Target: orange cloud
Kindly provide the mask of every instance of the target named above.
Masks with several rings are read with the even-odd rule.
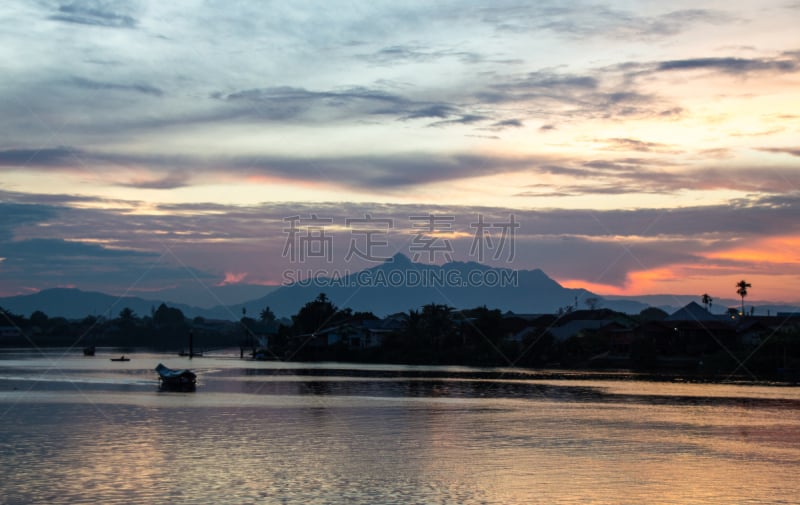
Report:
[[[590,282],[579,279],[559,280],[559,283],[568,288],[584,288],[601,295],[633,296],[663,294],[687,295],[708,293],[716,299],[737,299],[735,283],[742,278],[753,284],[746,302],[768,301],[790,303],[799,303],[800,295],[797,288],[800,284],[800,276],[795,273],[779,274],[768,272],[758,272],[746,269],[736,273],[720,274],[720,270],[727,271],[730,267],[718,267],[714,265],[702,265],[676,264],[669,267],[630,272],[624,285],[620,286]],[[781,275],[782,281],[776,283],[776,275]]]
[[[625,284],[622,286],[592,282],[579,279],[559,280],[559,283],[568,288],[584,288],[599,294],[612,295],[629,296],[647,294],[652,294],[662,292],[666,289],[665,285],[679,281],[680,277],[672,268],[657,268],[655,269],[629,272]]]
[[[225,276],[223,280],[217,285],[220,286],[232,284],[236,284],[241,283],[245,278],[249,274],[245,272],[243,273],[225,272]]]
[[[705,257],[711,259],[720,259],[763,264],[800,264],[800,236],[782,236],[757,239],[747,246],[706,254]]]

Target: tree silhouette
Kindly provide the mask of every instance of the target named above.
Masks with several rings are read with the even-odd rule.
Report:
[[[306,334],[313,333],[337,322],[336,316],[339,312],[338,308],[334,305],[324,293],[320,293],[316,299],[307,303],[299,310],[297,314],[292,316],[293,323],[293,327],[298,334]]]
[[[32,313],[29,319],[31,324],[34,326],[37,326],[43,329],[48,323],[49,318],[44,312],[37,310]]]
[[[121,321],[128,322],[133,322],[136,318],[134,311],[128,307],[124,307],[120,312],[118,316]]]
[[[454,331],[453,320],[453,308],[445,304],[430,303],[422,307],[420,316],[422,333],[435,349],[441,349],[448,336]]]
[[[166,304],[162,303],[155,312],[153,316],[153,321],[156,325],[163,326],[170,326],[175,327],[185,325],[185,319],[184,315],[180,309],[166,306]]]
[[[744,280],[740,280],[736,285],[737,289],[737,293],[741,298],[742,302],[741,303],[741,313],[744,317],[744,299],[748,293],[747,289],[753,286],[749,283]]]
[[[705,292],[702,296],[702,302],[705,306],[706,310],[709,310],[710,306],[712,305],[713,299],[711,296],[706,293]]]
[[[267,305],[260,313],[260,320],[264,322],[268,322],[269,323],[275,321],[276,317],[272,310]]]

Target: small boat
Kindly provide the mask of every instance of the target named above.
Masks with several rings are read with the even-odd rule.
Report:
[[[130,358],[126,358],[124,355],[118,358],[110,358],[111,361],[119,362],[123,362],[130,361]]]
[[[180,390],[187,391],[194,390],[196,383],[196,374],[190,370],[186,369],[171,369],[159,363],[155,369],[159,377],[161,388],[168,390]]]
[[[91,345],[93,346],[88,346],[83,349],[83,355],[86,356],[94,356],[95,354],[95,346]]]

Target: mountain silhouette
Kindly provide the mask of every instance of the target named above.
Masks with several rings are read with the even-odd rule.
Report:
[[[181,310],[187,318],[202,317],[212,319],[238,320],[245,309],[247,315],[256,318],[265,307],[269,307],[279,318],[294,315],[306,303],[324,292],[339,308],[350,308],[354,311],[370,311],[379,316],[416,309],[428,303],[446,304],[460,310],[482,306],[522,314],[554,313],[568,306],[587,308],[591,298],[596,298],[597,306],[635,315],[648,306],[660,307],[670,313],[689,302],[700,300],[696,295],[645,295],[633,297],[616,296],[602,297],[584,289],[565,288],[541,270],[516,270],[493,267],[474,262],[451,262],[441,265],[414,263],[406,255],[399,254],[385,262],[364,270],[339,277],[332,275],[319,278],[312,282],[297,282],[276,288],[264,286],[265,296],[234,304],[226,303],[224,293],[211,293],[224,304],[199,307],[162,298],[166,293],[154,293],[154,299],[114,295],[71,288],[51,288],[32,294],[0,298],[0,307],[11,312],[27,316],[39,309],[51,317],[82,318],[90,314],[115,318],[123,308],[129,307],[139,316],[146,316],[162,303]],[[758,314],[799,311],[797,307],[783,304],[764,304],[756,307]],[[736,306],[736,300],[719,299],[711,312],[722,313],[727,305]],[[247,290],[235,293],[238,297]]]
[[[307,282],[297,282],[280,288],[261,298],[232,307],[235,313],[240,313],[243,307],[248,314],[257,314],[268,305],[276,314],[284,316],[294,314],[307,302],[324,292],[332,302],[341,308],[348,307],[355,311],[369,311],[381,316],[417,308],[430,303],[444,304],[460,309],[472,308],[483,305],[517,313],[552,313],[564,306],[585,303],[586,298],[599,297],[584,289],[572,289],[563,287],[539,269],[531,270],[516,270],[492,267],[474,262],[451,262],[440,265],[415,263],[403,254],[397,254],[393,258],[371,268],[340,277],[331,276]]]
[[[89,315],[100,316],[108,318],[115,318],[123,308],[130,308],[138,316],[147,316],[162,303],[181,310],[188,317],[194,317],[203,313],[203,309],[183,304],[169,302],[158,299],[147,299],[125,296],[121,297],[98,292],[84,291],[74,288],[51,288],[32,294],[0,298],[0,307],[11,312],[27,316],[33,312],[39,310],[51,317],[63,317],[71,319],[82,318]]]

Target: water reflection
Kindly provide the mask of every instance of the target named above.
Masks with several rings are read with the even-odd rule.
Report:
[[[62,360],[56,366],[32,359],[0,360],[0,503],[306,503],[405,504],[410,503],[479,504],[581,503],[622,504],[793,503],[796,499],[796,475],[800,467],[800,393],[795,389],[715,384],[672,384],[596,376],[480,370],[322,366],[253,366],[232,360],[194,360],[201,381],[195,394],[159,393],[152,367],[164,356],[136,355],[129,368],[110,368],[106,363]],[[176,359],[173,367],[187,366]]]

